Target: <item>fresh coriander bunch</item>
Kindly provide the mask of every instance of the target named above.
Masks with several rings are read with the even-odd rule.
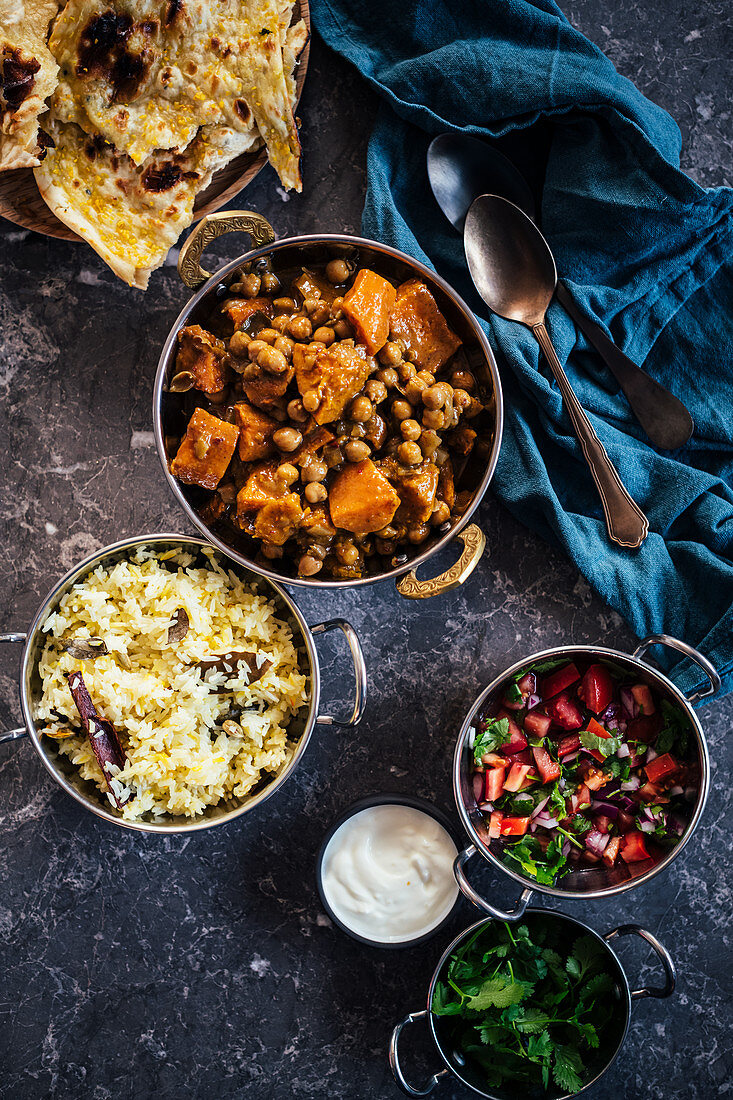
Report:
[[[615,1050],[623,1034],[624,1014],[619,983],[609,967],[609,954],[591,934],[568,935],[565,921],[539,915],[516,926],[490,921],[482,925],[449,959],[435,987],[431,1011],[440,1018],[440,1039],[444,1049],[458,1052],[472,1070],[472,1080],[482,1089],[498,1090],[503,1096],[565,1096],[577,1092],[606,1065],[608,1053]]]

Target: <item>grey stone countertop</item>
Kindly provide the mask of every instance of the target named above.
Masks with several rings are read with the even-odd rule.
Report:
[[[632,633],[565,560],[512,519],[489,493],[477,517],[488,537],[488,553],[463,589],[420,605],[401,600],[389,584],[338,594],[294,593],[310,622],[338,615],[350,619],[362,637],[369,666],[370,694],[364,722],[355,736],[319,727],[295,776],[262,809],[228,826],[185,837],[162,838],[123,831],[94,818],[53,784],[27,740],[0,747],[0,1095],[15,1098],[202,1098],[391,1100],[398,1095],[385,1058],[389,1032],[407,1011],[423,1008],[430,975],[444,946],[476,916],[466,903],[448,928],[419,948],[388,952],[362,947],[329,925],[314,884],[314,857],[330,820],[353,799],[382,790],[418,793],[454,813],[449,772],[455,736],[466,710],[483,684],[520,656],[564,641],[633,648]],[[188,529],[162,478],[151,435],[150,393],[160,346],[187,295],[170,261],[144,294],[123,287],[89,249],[36,236],[3,222],[0,303],[3,468],[1,509],[2,630],[24,629],[53,581],[89,552],[128,534]],[[725,1096],[733,1089],[730,1038],[730,802],[732,696],[700,710],[712,757],[712,789],[704,819],[679,861],[645,887],[600,903],[566,902],[563,908],[603,932],[624,922],[643,923],[669,946],[678,966],[678,990],[673,999],[636,1002],[624,1053],[590,1095],[599,1100],[676,1100]],[[573,0],[569,14],[641,88],[675,115],[684,131],[684,167],[705,184],[731,183],[730,8],[721,2]],[[316,40],[303,104],[305,194],[286,199],[268,168],[235,204],[265,213],[280,233],[358,230],[364,183],[365,148],[376,105],[364,85]],[[341,704],[350,691],[351,675],[342,642],[319,639],[326,699]],[[0,667],[0,721],[17,726],[16,654],[6,646]],[[655,979],[654,958],[627,942],[621,949],[633,982]],[[407,1059],[437,1068],[437,1057],[417,1028]],[[511,880],[498,883],[488,868],[476,880],[511,901]],[[235,237],[217,243],[219,257],[233,258],[240,249]],[[469,1093],[444,1081],[437,1094],[449,1100]]]

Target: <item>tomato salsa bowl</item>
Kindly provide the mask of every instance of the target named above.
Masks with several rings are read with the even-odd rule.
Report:
[[[560,897],[602,897],[643,884],[670,864],[691,837],[704,809],[710,782],[709,756],[702,728],[691,705],[716,691],[721,684],[715,668],[696,650],[663,634],[645,639],[631,655],[602,647],[572,646],[550,649],[529,656],[502,673],[478,697],[464,721],[455,747],[453,779],[457,807],[472,844],[458,855],[454,868],[461,891],[478,907],[502,919],[519,919],[534,890]],[[463,867],[477,854],[521,884],[524,890],[513,912],[499,911],[470,885]],[[698,663],[709,679],[710,687],[687,698],[663,673],[642,659],[651,645],[671,646]]]

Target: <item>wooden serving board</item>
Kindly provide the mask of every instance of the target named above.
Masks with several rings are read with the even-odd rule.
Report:
[[[81,238],[54,216],[41,197],[31,167],[0,173],[0,216],[22,227],[56,238],[82,243]],[[202,217],[219,209],[252,181],[268,162],[267,151],[263,148],[243,154],[214,175],[208,188],[197,197],[194,208],[194,224]],[[300,100],[308,66],[310,44],[308,40],[301,54],[296,69],[296,104]],[[310,35],[310,21],[309,0],[295,0],[293,22],[304,19]]]

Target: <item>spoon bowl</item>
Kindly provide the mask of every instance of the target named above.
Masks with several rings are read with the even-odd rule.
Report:
[[[446,132],[433,139],[428,149],[427,160],[429,181],[436,201],[445,215],[457,231],[462,233],[467,213],[475,198],[489,190],[507,198],[531,217],[535,217],[535,203],[529,187],[521,174],[507,157],[478,138],[462,133]]]

